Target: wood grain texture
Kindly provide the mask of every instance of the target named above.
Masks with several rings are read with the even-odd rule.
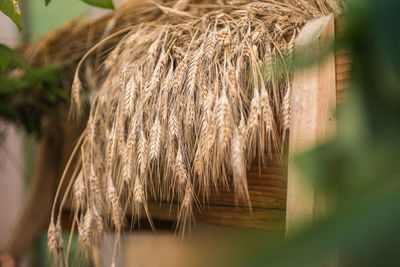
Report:
[[[249,168],[247,174],[248,178],[249,192],[252,206],[251,208],[244,204],[236,202],[232,191],[223,191],[211,194],[208,204],[202,206],[200,210],[195,208],[194,214],[197,221],[216,225],[260,229],[275,231],[284,231],[286,200],[286,172],[287,168],[285,162],[277,160],[277,155],[267,160],[267,167],[260,167],[258,163],[254,162]],[[149,208],[152,217],[161,220],[176,220],[177,210],[177,205],[151,203]]]
[[[301,175],[297,168],[293,158],[296,154],[311,148],[324,141],[335,133],[336,124],[333,116],[333,112],[336,106],[336,75],[335,56],[333,53],[329,53],[327,57],[320,63],[312,67],[295,71],[293,82],[293,90],[291,100],[292,113],[289,140],[289,154],[287,200],[286,221],[286,233],[290,234],[303,225],[312,222],[314,217],[323,209],[323,202],[316,193],[314,186],[311,182]],[[333,16],[325,16],[307,23],[300,33],[295,42],[295,62],[302,62],[308,58],[314,58],[325,53],[329,47],[334,38],[334,20]]]
[[[257,229],[261,229],[271,231],[283,232],[285,228],[285,209],[259,208],[252,208],[251,211],[248,207],[234,206],[232,202],[230,205],[218,205],[214,204],[197,209],[194,210],[194,218],[196,222],[201,222],[215,225]],[[153,219],[174,221],[176,220],[178,209],[177,205],[173,204],[160,204],[152,203],[148,206]]]
[[[251,166],[247,172],[248,185],[251,203],[253,208],[274,209],[285,209],[286,205],[286,167],[281,163],[279,163],[276,159],[275,162],[272,160],[268,162],[267,167],[260,167],[256,162]],[[212,194],[209,200],[210,205],[236,206],[234,195],[232,191],[223,191],[218,194]],[[242,203],[236,203],[241,207]]]
[[[349,84],[349,79],[351,70],[352,60],[350,52],[347,50],[341,49],[336,52],[335,58],[336,62],[336,79],[337,101],[340,105],[347,97],[348,90]],[[345,22],[343,18],[344,17],[340,17],[335,19],[335,38],[339,38],[343,36],[345,29]]]
[[[208,207],[204,207],[201,212],[197,217],[199,221],[216,225],[262,229],[272,231],[284,231],[286,200],[286,174],[287,168],[285,162],[277,161],[277,155],[267,161],[267,167],[260,167],[258,163],[254,162],[247,172],[250,199],[252,204],[251,212],[249,207],[240,203],[236,203],[232,192],[222,192],[218,195],[211,196]]]

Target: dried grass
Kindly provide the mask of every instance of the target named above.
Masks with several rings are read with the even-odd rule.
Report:
[[[74,180],[72,195],[75,202],[75,215],[82,243],[90,246],[99,236],[103,227],[113,228],[120,233],[124,223],[124,214],[130,206],[137,221],[140,217],[140,213],[143,209],[151,222],[151,217],[147,204],[152,198],[164,202],[176,201],[180,207],[177,220],[179,228],[184,229],[192,219],[194,206],[199,198],[205,201],[211,192],[226,188],[232,183],[236,200],[251,206],[247,184],[246,169],[256,156],[263,163],[266,155],[274,153],[282,147],[284,133],[289,129],[290,115],[290,100],[294,39],[296,34],[307,20],[332,12],[339,12],[341,7],[336,0],[270,1],[255,2],[231,1],[231,5],[221,5],[210,1],[192,2],[180,0],[176,1],[143,3],[128,10],[136,16],[128,22],[120,23],[127,11],[117,10],[112,18],[120,22],[113,25],[129,25],[128,29],[112,36],[102,43],[114,47],[103,60],[96,82],[98,89],[92,93],[88,125],[83,135],[78,167],[82,169]],[[80,108],[83,89],[78,67],[72,92],[76,107]],[[58,255],[61,245],[54,237],[55,227],[52,219],[49,229],[49,248]]]

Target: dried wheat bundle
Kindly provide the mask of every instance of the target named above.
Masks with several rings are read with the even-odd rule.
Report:
[[[262,164],[268,154],[281,149],[284,133],[289,129],[291,83],[294,40],[297,32],[307,20],[332,12],[338,12],[341,6],[332,0],[280,2],[271,1],[217,5],[206,4],[193,7],[186,1],[179,0],[170,5],[152,4],[166,14],[153,21],[132,25],[104,61],[99,89],[92,97],[88,123],[75,152],[78,163],[66,194],[71,189],[75,212],[75,220],[82,243],[89,247],[99,241],[104,228],[111,228],[119,235],[123,228],[125,212],[131,211],[137,221],[143,211],[151,223],[151,215],[147,206],[150,201],[175,202],[179,204],[178,225],[183,229],[191,220],[194,205],[200,206],[210,193],[232,186],[236,199],[250,205],[246,174],[246,170],[252,160],[257,157]],[[59,218],[55,224],[52,216],[49,232],[49,247],[57,255],[62,251],[62,243],[57,241]],[[72,96],[76,107],[81,107],[82,84],[79,80],[79,66],[72,89]]]

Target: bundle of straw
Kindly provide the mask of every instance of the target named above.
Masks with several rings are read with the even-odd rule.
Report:
[[[143,210],[151,223],[151,215],[147,207],[149,201],[177,202],[179,206],[178,225],[182,230],[191,221],[193,205],[201,206],[211,192],[217,192],[232,185],[236,199],[250,205],[246,174],[247,165],[255,158],[265,163],[265,157],[280,149],[290,122],[290,99],[294,41],[296,34],[307,20],[329,13],[340,11],[341,5],[334,0],[286,1],[270,1],[256,2],[234,1],[229,5],[205,1],[200,4],[191,4],[184,0],[164,3],[153,2],[143,4],[143,8],[152,8],[164,13],[157,18],[130,25],[105,60],[98,79],[99,89],[93,93],[87,126],[73,156],[79,160],[66,195],[71,191],[75,210],[75,218],[82,243],[88,247],[100,241],[103,229],[111,228],[119,235],[123,229],[125,212],[130,209],[137,221]],[[63,246],[59,236],[61,207],[55,222],[54,208],[49,229],[49,248],[57,255],[61,255]],[[73,84],[72,95],[75,107],[78,111],[82,106],[81,96],[83,91],[79,63]],[[120,36],[120,32],[106,39],[103,44]]]

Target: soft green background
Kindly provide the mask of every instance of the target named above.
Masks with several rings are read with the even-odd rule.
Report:
[[[24,27],[28,27],[32,37],[36,39],[41,36],[58,27],[69,20],[81,14],[86,15],[86,11],[88,10],[88,6],[84,3],[78,0],[53,0],[50,4],[46,6],[43,0],[36,0],[32,1],[24,0],[27,8],[28,24],[25,24]]]

